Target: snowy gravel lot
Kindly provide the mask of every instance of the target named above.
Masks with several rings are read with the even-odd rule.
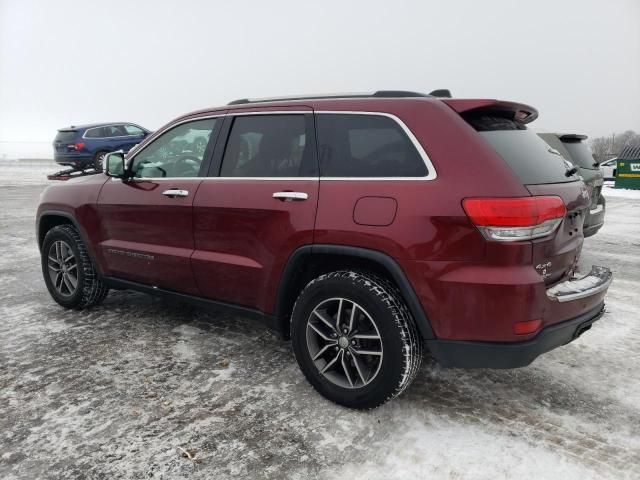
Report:
[[[249,320],[216,314],[130,292],[112,292],[102,306],[83,312],[65,311],[51,300],[41,279],[38,251],[34,236],[34,216],[39,194],[46,184],[45,173],[57,169],[46,165],[14,166],[0,165],[0,380],[0,479],[233,478],[311,479],[355,478],[378,479],[640,479],[640,193],[605,190],[608,202],[605,228],[584,243],[582,266],[609,265],[615,273],[604,318],[578,340],[538,359],[531,367],[508,371],[442,369],[427,357],[415,383],[399,398],[372,412],[360,413],[337,407],[317,395],[300,374],[289,345]],[[195,462],[181,456],[178,447],[195,452]]]

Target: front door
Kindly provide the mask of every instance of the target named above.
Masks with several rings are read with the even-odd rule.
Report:
[[[280,275],[290,254],[300,246],[312,243],[318,196],[318,172],[312,111],[308,108],[296,108],[295,111],[248,113],[229,115],[219,142],[224,148],[217,149],[210,178],[203,180],[194,202],[194,220],[195,250],[191,260],[198,288],[206,297],[271,313]]]
[[[102,234],[100,253],[104,259],[108,275],[157,287],[189,294],[198,294],[190,265],[190,258],[194,249],[193,226],[193,202],[202,180],[200,173],[208,168],[208,161],[223,117],[212,117],[181,122],[172,126],[132,156],[129,169],[132,177],[125,180],[115,179],[106,182],[99,195],[98,204]]]

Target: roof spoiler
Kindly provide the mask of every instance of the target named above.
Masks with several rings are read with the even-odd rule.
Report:
[[[437,89],[430,92],[429,95],[432,96],[440,98],[452,98],[451,90],[447,89]]]
[[[526,124],[531,122],[538,118],[538,111],[534,108],[525,104],[491,99],[444,99],[443,102],[445,103],[459,114],[477,112],[508,114],[513,120],[522,124]]]

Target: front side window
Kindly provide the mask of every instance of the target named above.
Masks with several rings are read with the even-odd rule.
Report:
[[[134,177],[143,178],[174,177],[195,177],[199,175],[200,170],[211,134],[218,119],[213,118],[189,122],[179,125],[162,134],[134,157],[131,170]]]
[[[399,124],[391,118],[380,115],[336,114],[316,114],[316,125],[321,175],[325,177],[425,177],[428,173],[424,161],[407,135]]]
[[[124,125],[124,129],[125,129],[127,135],[132,136],[139,136],[144,134],[144,131],[140,128],[136,126],[132,125]]]
[[[276,115],[257,115],[239,116],[234,119],[227,143],[222,163],[221,177],[301,177],[318,175],[315,154],[315,147],[308,139],[307,133],[310,119],[301,114],[278,114]]]
[[[110,126],[103,127],[107,133],[105,136],[108,137],[116,137],[125,136],[127,135],[126,130],[125,130],[123,125],[110,125]]]

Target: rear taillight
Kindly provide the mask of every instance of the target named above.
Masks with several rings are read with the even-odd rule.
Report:
[[[85,146],[85,144],[83,143],[76,143],[70,146],[77,151],[81,151]]]
[[[531,197],[511,198],[469,198],[462,200],[463,207],[468,217],[478,228],[486,239],[490,240],[509,241],[529,240],[546,236],[552,233],[558,226],[566,214],[566,208],[562,199],[557,196],[535,196]]]

